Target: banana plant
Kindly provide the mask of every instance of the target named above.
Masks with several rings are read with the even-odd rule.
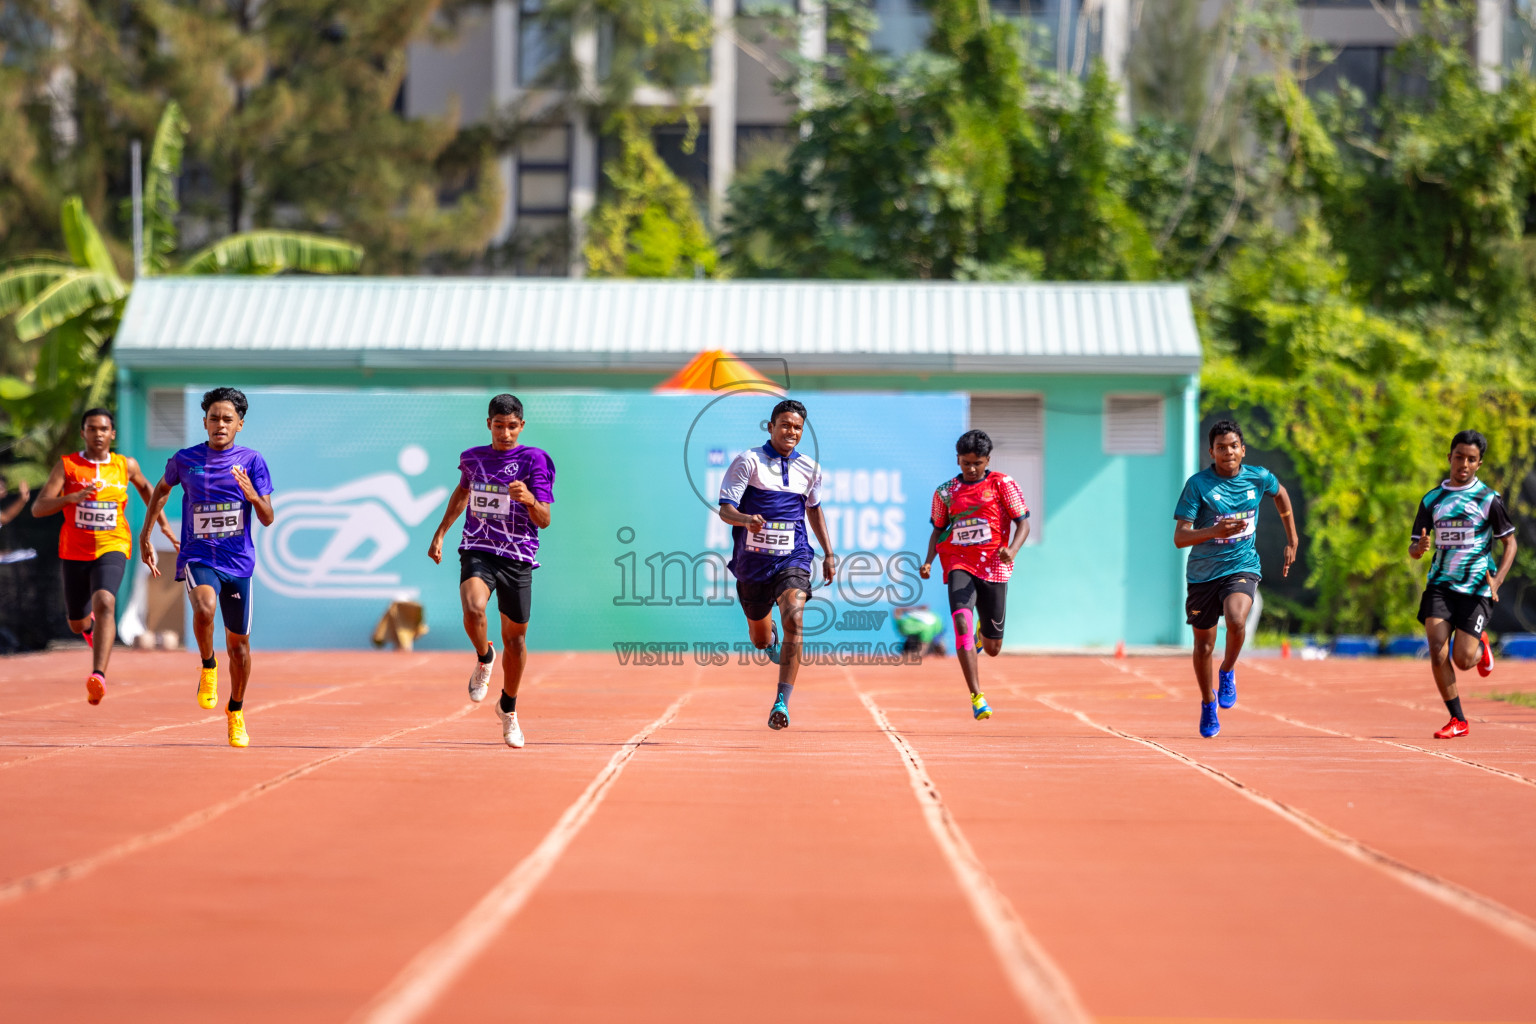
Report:
[[[18,341],[37,344],[21,358],[8,358],[0,369],[0,409],[8,415],[5,432],[18,440],[24,476],[33,476],[73,434],[73,413],[105,401],[115,373],[108,350],[132,287],[119,273],[103,237],[77,195],[61,204],[61,229],[67,252],[34,254],[0,264],[0,320],[8,318]],[[187,124],[178,106],[171,102],[162,114],[147,163],[145,179],[144,260],[141,276],[222,274],[269,275],[290,271],[331,274],[357,271],[364,250],[352,243],[305,232],[262,230],[230,235],[178,262],[176,179],[180,174]]]

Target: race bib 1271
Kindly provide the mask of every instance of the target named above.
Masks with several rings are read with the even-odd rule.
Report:
[[[973,546],[986,544],[992,541],[991,525],[985,517],[960,518],[954,522],[949,541],[956,546]]]
[[[219,539],[242,535],[244,525],[244,503],[226,502],[204,502],[192,504],[192,532],[197,539]]]

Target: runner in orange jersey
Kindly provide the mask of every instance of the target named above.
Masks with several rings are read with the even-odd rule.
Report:
[[[131,549],[130,528],[126,519],[130,483],[147,503],[152,491],[136,460],[110,451],[116,436],[114,415],[105,408],[92,408],[83,414],[81,432],[86,445],[81,451],[63,456],[53,469],[33,507],[33,514],[40,517],[64,511],[64,522],[60,532],[59,552],[62,563],[66,613],[71,631],[82,636],[92,648],[93,670],[87,680],[88,703],[99,704],[105,693],[106,671],[116,635],[115,622],[116,598]],[[157,522],[167,537],[178,543],[163,513]]]

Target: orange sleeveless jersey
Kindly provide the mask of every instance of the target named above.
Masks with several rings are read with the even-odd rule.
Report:
[[[62,560],[89,561],[115,550],[131,557],[131,536],[127,520],[128,480],[125,457],[114,453],[106,463],[92,463],[80,453],[72,453],[62,458],[65,477],[61,496],[85,490],[92,481],[100,480],[103,484],[95,500],[67,506],[61,511],[65,521],[60,532],[59,553]]]

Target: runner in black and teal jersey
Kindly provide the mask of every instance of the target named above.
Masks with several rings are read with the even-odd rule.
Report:
[[[1418,617],[1425,627],[1434,679],[1452,719],[1434,735],[1437,739],[1466,736],[1469,730],[1457,690],[1456,669],[1468,670],[1475,666],[1483,677],[1492,673],[1493,661],[1485,630],[1499,589],[1516,557],[1515,529],[1499,493],[1475,478],[1488,445],[1485,436],[1474,430],[1463,430],[1452,438],[1449,457],[1450,476],[1421,499],[1413,527],[1409,556],[1419,560],[1432,546],[1435,550]],[[1502,550],[1497,572],[1493,571],[1492,541],[1501,540]]]
[[[1287,532],[1282,575],[1287,575],[1297,553],[1298,537],[1288,492],[1268,469],[1242,464],[1246,451],[1239,424],[1224,419],[1211,427],[1208,438],[1212,465],[1188,479],[1176,507],[1175,546],[1191,548],[1187,566],[1186,621],[1194,628],[1194,669],[1202,700],[1200,735],[1209,738],[1221,731],[1216,707],[1230,708],[1236,704],[1235,666],[1245,639],[1246,622],[1262,574],[1254,539],[1259,508],[1265,496],[1271,496]],[[1225,654],[1219,670],[1218,687],[1212,684],[1211,665],[1218,625],[1224,617],[1228,627]]]

